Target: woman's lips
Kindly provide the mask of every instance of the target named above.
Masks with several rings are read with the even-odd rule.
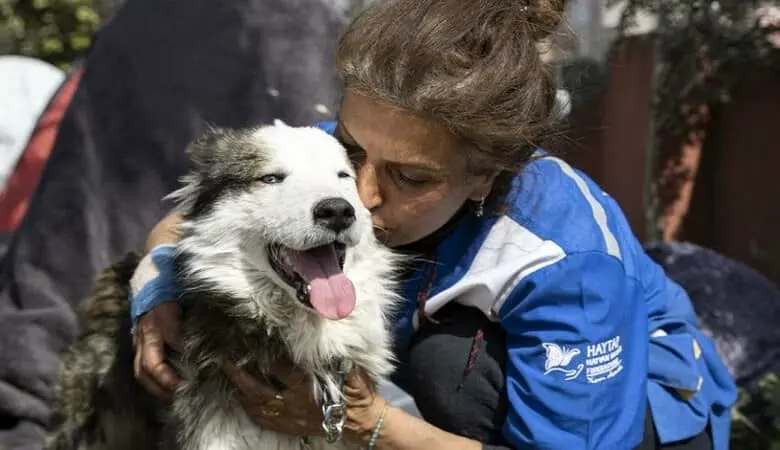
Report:
[[[373,230],[374,230],[375,237],[381,242],[386,243],[390,235],[390,231],[388,229],[375,226]]]

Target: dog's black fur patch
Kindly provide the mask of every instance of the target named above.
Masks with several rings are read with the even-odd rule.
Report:
[[[209,127],[204,134],[190,144],[187,149],[187,154],[192,162],[193,173],[199,178],[198,189],[192,209],[186,214],[186,219],[190,220],[210,213],[216,200],[231,193],[248,189],[254,182],[258,167],[262,166],[265,162],[252,141],[252,129],[234,130],[229,131],[216,127]]]

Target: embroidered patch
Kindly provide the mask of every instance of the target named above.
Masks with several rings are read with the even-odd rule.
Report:
[[[586,347],[586,378],[589,383],[598,383],[614,377],[620,373],[623,369],[622,351],[623,351],[619,335],[612,338]]]
[[[574,348],[562,347],[554,343],[542,343],[546,352],[545,369],[544,376],[554,372],[560,372],[564,374],[564,380],[569,381],[577,378],[581,373],[584,367],[584,364],[579,364],[574,368],[568,368],[572,361],[572,359],[581,353],[580,349]]]
[[[563,380],[570,381],[579,377],[584,371],[587,382],[593,384],[599,383],[617,376],[623,370],[622,347],[619,335],[608,340],[585,346],[584,351],[579,348],[563,346],[553,343],[543,343],[546,355],[544,376],[556,372],[563,373]]]

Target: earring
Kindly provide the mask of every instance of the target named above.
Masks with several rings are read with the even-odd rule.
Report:
[[[482,197],[478,203],[475,212],[475,216],[478,217],[482,217],[484,214],[484,209],[485,197]]]

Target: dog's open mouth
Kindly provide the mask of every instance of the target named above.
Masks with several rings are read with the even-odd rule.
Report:
[[[349,315],[354,309],[356,301],[356,295],[354,285],[346,276],[343,271],[346,248],[342,243],[334,243],[306,250],[294,250],[278,244],[269,244],[268,251],[270,264],[281,279],[295,289],[298,299],[315,310],[323,317],[332,320],[339,320]]]

